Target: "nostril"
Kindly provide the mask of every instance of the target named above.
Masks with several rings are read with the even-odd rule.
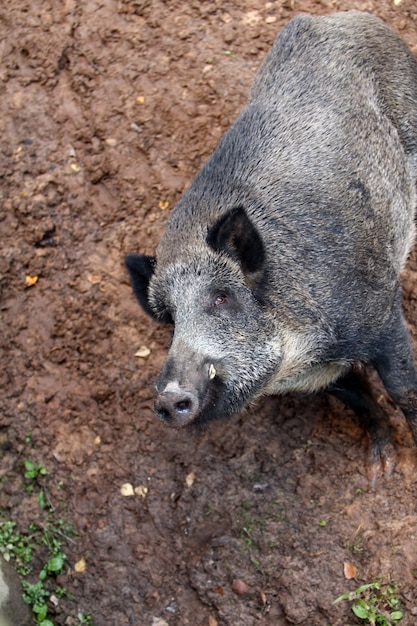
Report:
[[[174,419],[172,412],[173,407],[171,403],[167,397],[161,396],[156,400],[155,405],[155,409],[158,415],[164,422],[169,423]]]
[[[199,404],[197,396],[187,390],[181,389],[170,390],[166,391],[168,385],[163,392],[159,394],[155,402],[155,409],[159,418],[167,424],[176,427],[181,427],[192,422],[198,413],[199,408]]]
[[[174,405],[177,412],[182,413],[190,412],[192,408],[192,403],[191,399],[184,399],[180,401],[179,401]]]
[[[159,406],[157,406],[156,409],[161,420],[162,419],[164,421],[168,423],[171,419],[171,416],[169,410],[163,407]]]

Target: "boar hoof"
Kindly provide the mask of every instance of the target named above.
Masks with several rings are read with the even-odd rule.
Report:
[[[198,413],[199,405],[197,397],[192,393],[179,389],[175,391],[165,391],[160,393],[155,403],[155,410],[158,417],[167,424],[175,428],[181,428],[191,423]]]
[[[371,445],[368,469],[369,467],[369,477],[371,482],[371,486],[375,488],[378,478],[382,476],[389,478],[394,472],[397,462],[397,454],[394,445],[390,439],[389,441],[374,443]]]

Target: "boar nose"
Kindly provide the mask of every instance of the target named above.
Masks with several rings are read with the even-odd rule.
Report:
[[[199,404],[197,396],[190,392],[170,383],[158,396],[155,403],[155,410],[159,418],[169,425],[179,428],[188,425],[196,416],[199,409]]]

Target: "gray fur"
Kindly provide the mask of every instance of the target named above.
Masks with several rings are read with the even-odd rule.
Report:
[[[400,305],[399,277],[414,241],[417,164],[417,63],[401,39],[379,19],[368,14],[354,11],[321,17],[297,16],[281,31],[256,76],[246,106],[172,212],[154,259],[132,254],[125,259],[138,297],[149,312],[175,323],[174,339],[158,384],[157,413],[174,427],[234,413],[261,395],[297,390],[310,391],[326,388],[337,394],[353,365],[368,362],[378,370],[390,394],[404,411],[416,439],[417,379]],[[360,408],[350,403],[368,421],[371,399],[362,389]],[[252,233],[257,245],[244,240],[247,232]],[[137,269],[143,263],[148,270]],[[226,295],[225,303],[217,298]]]

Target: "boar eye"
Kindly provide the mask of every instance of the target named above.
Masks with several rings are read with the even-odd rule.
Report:
[[[226,295],[222,293],[219,293],[215,295],[214,302],[215,306],[220,306],[224,305],[227,301],[227,297]]]

